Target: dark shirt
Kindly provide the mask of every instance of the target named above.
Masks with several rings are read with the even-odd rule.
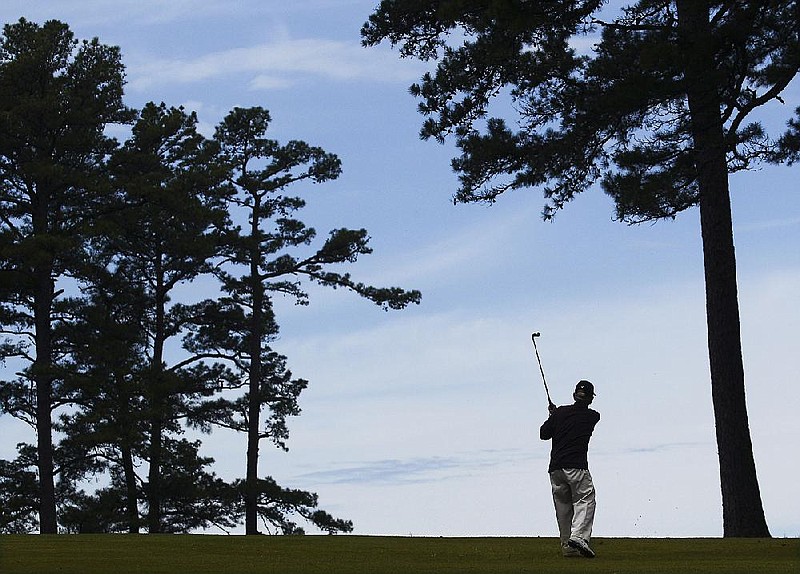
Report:
[[[558,407],[542,425],[540,429],[540,437],[543,441],[552,439],[551,457],[548,472],[558,469],[588,469],[588,444],[595,426],[600,418],[600,414],[595,410],[588,408],[587,404],[576,403],[572,405]]]

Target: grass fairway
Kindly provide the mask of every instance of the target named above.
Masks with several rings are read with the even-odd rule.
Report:
[[[196,573],[255,574],[378,574],[477,573],[494,574],[517,573],[656,573],[797,574],[800,570],[800,539],[594,539],[597,559],[563,559],[553,538],[412,538],[341,536],[258,537],[182,535],[127,536],[123,535],[28,536],[0,535],[0,573],[121,574],[192,574]]]

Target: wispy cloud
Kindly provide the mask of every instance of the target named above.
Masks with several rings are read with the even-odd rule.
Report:
[[[529,452],[516,449],[505,449],[501,450],[485,450],[449,456],[416,457],[404,459],[386,459],[346,463],[338,468],[301,474],[296,480],[304,483],[325,484],[412,484],[443,481],[459,476],[469,475],[480,469],[499,466],[533,458]]]
[[[497,255],[506,252],[513,237],[538,217],[538,205],[534,204],[515,210],[486,209],[472,222],[458,222],[460,214],[454,213],[452,222],[448,221],[450,231],[436,240],[398,254],[388,265],[385,258],[372,262],[375,269],[369,280],[375,282],[397,282],[416,286],[422,284],[421,288],[428,284],[456,283],[463,280],[465,275],[474,275],[479,268],[484,275],[503,259]]]
[[[339,484],[377,483],[416,483],[442,479],[450,476],[453,469],[459,468],[461,462],[452,457],[432,457],[401,460],[393,459],[369,461],[349,465],[341,468],[314,472],[302,475],[297,479],[305,482]]]
[[[305,38],[295,39],[284,37],[276,40],[251,46],[218,51],[193,58],[165,59],[144,62],[129,69],[130,87],[136,90],[143,90],[159,84],[204,82],[239,75],[249,75],[249,89],[281,89],[290,87],[304,78],[321,78],[338,81],[367,80],[385,82],[408,82],[420,77],[420,64],[398,59],[397,54],[387,49],[376,49],[366,50],[357,43],[317,38]]]
[[[689,441],[687,442],[681,442],[661,443],[643,446],[631,446],[623,447],[620,451],[608,452],[597,452],[598,457],[608,454],[651,454],[669,452],[673,451],[677,449],[682,450],[694,448],[703,448],[708,447],[710,441]]]

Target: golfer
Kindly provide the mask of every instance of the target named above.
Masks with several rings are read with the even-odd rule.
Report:
[[[540,427],[540,439],[552,441],[549,471],[563,557],[595,557],[595,552],[589,547],[595,511],[595,492],[591,475],[588,469],[588,446],[593,431],[601,415],[589,407],[595,395],[592,383],[582,379],[577,384],[573,394],[574,404],[560,407],[549,406],[550,416]]]

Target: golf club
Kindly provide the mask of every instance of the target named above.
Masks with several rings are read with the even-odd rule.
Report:
[[[555,406],[550,397],[549,390],[547,385],[546,380],[538,350],[536,343],[536,338],[541,336],[540,332],[534,332],[531,336],[532,341],[535,351],[542,378],[547,396],[549,407],[555,407]]]

